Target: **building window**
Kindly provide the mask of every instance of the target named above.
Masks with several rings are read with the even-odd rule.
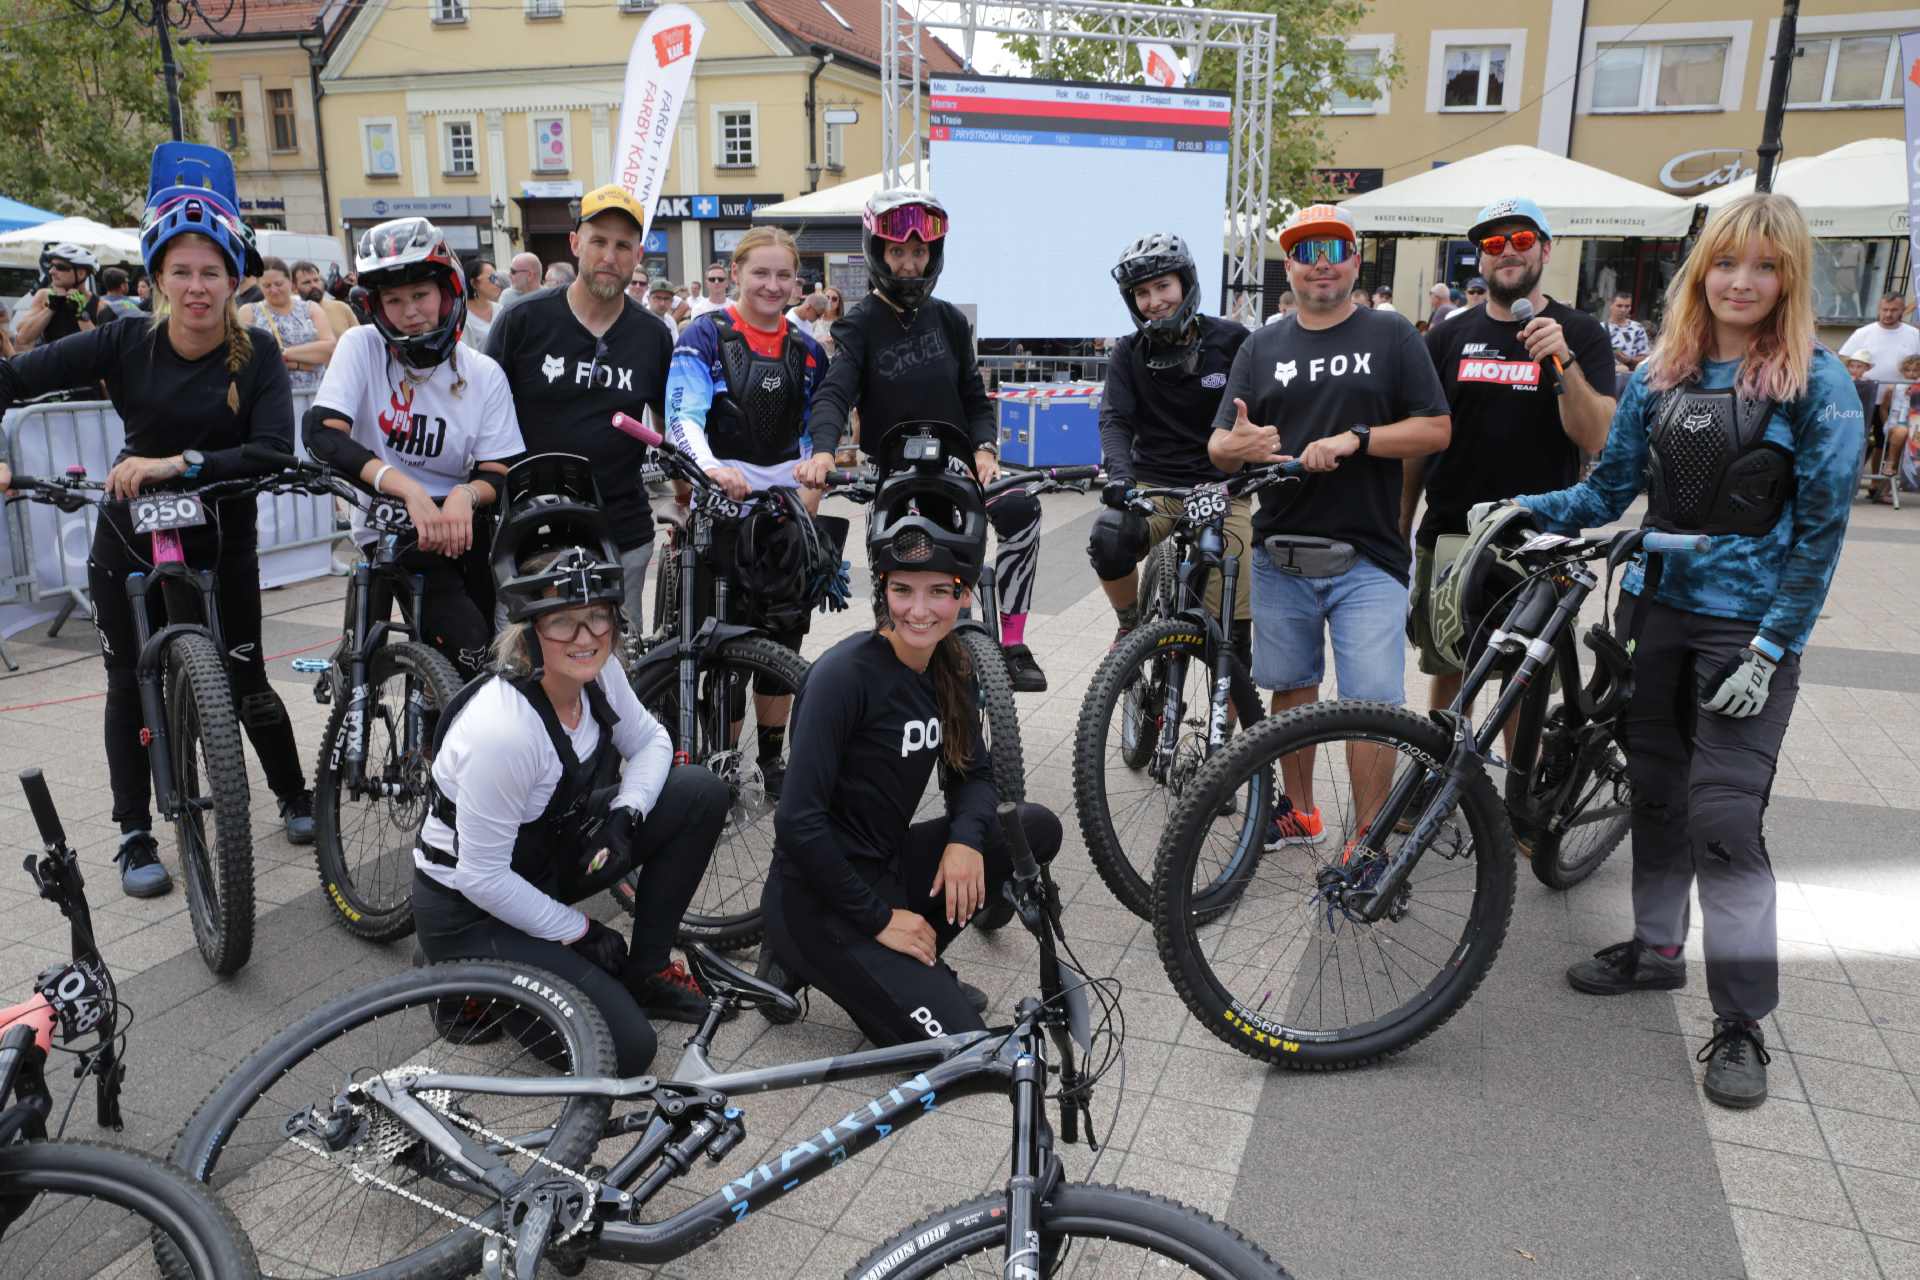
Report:
[[[844,169],[845,126],[838,124],[828,124],[825,129],[825,168],[836,172]]]
[[[755,109],[750,106],[716,107],[715,116],[716,125],[715,132],[718,150],[716,165],[721,168],[735,168],[752,167],[756,162],[755,127]]]
[[[564,0],[525,0],[525,16],[530,19],[555,19],[564,15]]]
[[[1449,46],[1446,51],[1443,109],[1499,109],[1504,102],[1509,46],[1501,45]]]
[[[1819,238],[1814,240],[1813,291],[1818,322],[1824,325],[1860,325],[1876,317],[1879,298],[1886,287],[1898,287],[1899,282],[1889,274],[1890,259],[1897,242],[1884,239],[1852,240]]]
[[[1730,46],[1724,41],[1610,46],[1603,48],[1594,63],[1591,106],[1594,111],[1656,111],[1720,107]]]
[[[214,94],[216,135],[223,149],[231,153],[238,153],[245,150],[244,116],[242,93],[235,91],[221,91]]]
[[[292,89],[269,89],[267,95],[271,126],[272,148],[275,152],[292,152],[298,149],[297,129]]]
[[[468,9],[467,0],[432,0],[431,11],[431,19],[434,24],[462,24],[468,20]]]
[[[563,114],[530,115],[533,170],[542,173],[564,173],[570,169],[569,118]]]
[[[618,6],[620,11],[626,13],[636,13],[648,11],[658,6],[658,0],[619,0]]]
[[[1843,106],[1896,104],[1900,99],[1898,39],[1891,34],[1847,35],[1799,40],[1787,96],[1787,104]]]
[[[398,122],[390,118],[375,120],[363,120],[363,158],[366,175],[373,177],[398,177],[401,171],[398,149]]]
[[[1345,52],[1345,70],[1348,78],[1372,80],[1376,82],[1376,91],[1363,96],[1344,92],[1337,85],[1332,88],[1327,102],[1328,109],[1335,112],[1372,114],[1377,110],[1378,101],[1377,80],[1381,59],[1381,52],[1373,48],[1348,48]]]
[[[476,172],[476,159],[474,125],[470,120],[444,121],[442,137],[446,176],[473,176]]]

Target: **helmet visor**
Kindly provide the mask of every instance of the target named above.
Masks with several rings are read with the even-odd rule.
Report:
[[[948,225],[948,219],[943,213],[921,204],[908,204],[874,213],[870,219],[870,230],[878,237],[891,243],[905,243],[910,236],[916,236],[925,244],[944,238]]]

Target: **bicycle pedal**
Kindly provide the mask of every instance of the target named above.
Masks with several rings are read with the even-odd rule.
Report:
[[[290,663],[291,668],[296,672],[304,674],[323,674],[331,668],[330,660],[322,658],[298,657],[292,659]]]

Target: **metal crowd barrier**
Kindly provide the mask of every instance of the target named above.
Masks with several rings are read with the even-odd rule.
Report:
[[[1078,382],[1105,382],[1109,358],[1105,355],[1061,356],[1007,355],[980,355],[978,362],[989,391],[995,391],[1003,384],[1019,383]]]
[[[87,596],[86,568],[97,510],[91,507],[69,515],[43,503],[12,503],[0,531],[0,637],[10,635],[45,618],[54,618],[50,633],[55,635],[76,608],[92,609]],[[11,411],[4,418],[7,462],[19,474],[59,476],[73,465],[84,466],[89,477],[104,478],[124,444],[124,426],[109,402],[89,401],[33,405]],[[326,495],[262,495],[257,499],[261,589],[324,576],[332,570],[331,545],[335,536],[333,499]],[[305,457],[297,425],[311,401],[311,393],[294,393],[294,434],[296,452]]]

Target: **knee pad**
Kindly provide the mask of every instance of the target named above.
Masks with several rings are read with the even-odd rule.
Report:
[[[253,727],[266,727],[285,722],[288,718],[284,706],[276,693],[270,690],[242,695],[239,699],[239,711],[242,724]]]
[[[1089,535],[1088,554],[1096,575],[1103,580],[1110,581],[1128,577],[1150,549],[1150,533],[1146,518],[1136,512],[1103,508],[1097,515]]]
[[[997,533],[1004,538],[1038,521],[1040,516],[1040,502],[1034,495],[1018,490],[1012,490],[995,498],[988,504],[987,511],[991,522]]]

